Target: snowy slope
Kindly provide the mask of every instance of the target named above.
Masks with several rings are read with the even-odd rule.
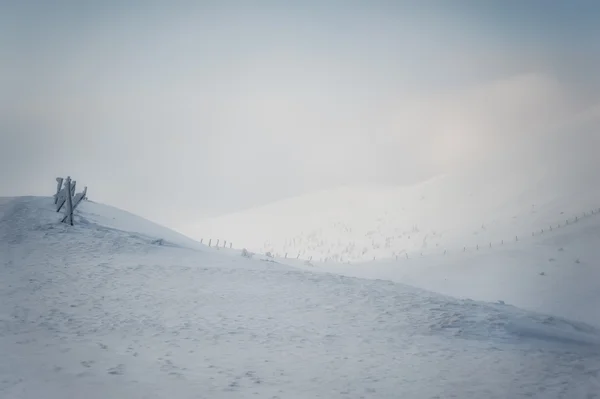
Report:
[[[556,226],[600,207],[600,176],[596,173],[594,148],[600,145],[600,134],[569,136],[564,142],[540,143],[531,148],[504,154],[505,159],[471,167],[460,168],[412,186],[389,186],[379,185],[342,187],[288,199],[253,209],[207,220],[181,228],[182,232],[192,237],[227,237],[238,245],[260,253],[272,252],[296,258],[344,262],[390,258],[407,253],[426,253],[460,249],[509,240]]]
[[[600,207],[600,186],[592,186],[585,192],[567,190],[556,192],[539,188],[535,191],[512,191],[499,183],[481,189],[477,183],[459,182],[456,176],[441,176],[430,181],[411,187],[345,187],[287,200],[245,212],[204,221],[198,226],[193,226],[182,230],[194,237],[227,237],[242,246],[261,253],[272,252],[307,259],[338,261],[353,261],[392,258],[399,254],[418,252],[428,253],[443,250],[454,250],[513,239],[516,235],[522,237],[566,222]]]
[[[400,256],[396,259],[371,262],[344,264],[332,262],[322,263],[312,262],[309,267],[303,262],[287,259],[279,260],[298,267],[364,278],[381,279],[399,282],[459,298],[467,298],[492,302],[500,300],[522,308],[566,317],[600,326],[600,309],[597,304],[600,299],[600,245],[600,213],[580,219],[575,223],[550,231],[502,244],[495,242],[492,248],[486,245],[481,246],[479,250],[472,248],[450,252],[444,255],[443,251],[421,255],[417,253],[408,257]]]
[[[135,217],[119,221],[120,211],[89,202],[80,208],[74,228],[57,223],[51,199],[30,197],[0,200],[0,398],[244,398],[248,397],[281,398],[424,398],[445,397],[476,398],[594,398],[600,391],[600,330],[585,324],[525,311],[511,306],[454,299],[389,281],[368,280],[299,270],[279,263],[244,259],[237,252],[182,245],[156,245],[152,239],[178,240],[173,233],[146,223],[151,231],[142,231],[145,224]]]

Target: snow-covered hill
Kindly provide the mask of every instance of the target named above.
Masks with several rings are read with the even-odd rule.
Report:
[[[271,252],[296,258],[344,262],[391,258],[408,253],[426,254],[461,250],[465,247],[488,246],[490,242],[499,245],[502,241],[514,240],[515,236],[523,237],[565,224],[600,208],[600,184],[595,185],[579,176],[562,178],[544,173],[535,178],[530,174],[520,182],[514,175],[499,177],[488,182],[475,172],[441,176],[411,187],[387,187],[381,186],[345,187],[282,201],[255,209],[205,221],[184,231],[194,237],[227,237],[239,245],[261,253]]]
[[[596,305],[600,299],[600,246],[600,214],[588,215],[577,222],[549,231],[502,244],[495,242],[492,248],[486,245],[481,246],[479,250],[471,247],[465,251],[423,254],[415,253],[408,257],[400,256],[396,259],[362,263],[342,264],[333,262],[321,263],[312,262],[308,267],[304,262],[287,259],[279,261],[307,269],[325,271],[350,276],[395,281],[459,298],[468,298],[493,302],[501,300],[509,304],[531,310],[558,315],[600,326],[600,308]]]
[[[194,223],[180,228],[184,233],[195,238],[226,238],[243,247],[262,253],[270,252],[293,258],[343,262],[391,258],[408,253],[435,253],[461,250],[465,247],[488,246],[490,242],[499,243],[563,224],[600,207],[600,176],[597,172],[597,149],[600,144],[600,135],[595,128],[600,119],[592,123],[569,126],[569,134],[538,136],[522,140],[511,149],[505,148],[489,154],[486,162],[462,166],[418,184],[407,186],[370,185],[341,187],[280,201],[257,208]]]
[[[127,213],[89,202],[81,205],[73,228],[59,223],[50,198],[26,198],[0,199],[0,398],[222,398],[245,397],[286,398],[434,397],[487,398],[589,398],[600,393],[600,330],[589,325],[519,309],[508,305],[455,299],[397,283],[306,271],[276,262],[245,259],[235,251],[210,249]]]

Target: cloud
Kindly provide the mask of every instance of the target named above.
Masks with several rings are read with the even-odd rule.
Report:
[[[514,76],[481,84],[464,89],[444,92],[421,98],[399,102],[390,112],[389,129],[396,134],[390,134],[390,141],[397,145],[414,142],[418,144],[419,155],[440,168],[446,168],[467,162],[481,161],[493,154],[501,152],[508,146],[520,146],[530,138],[548,131],[551,127],[572,115],[575,110],[566,89],[552,76],[532,73]]]
[[[33,7],[12,16],[21,24],[0,24],[1,37],[0,112],[0,167],[17,180],[0,194],[42,193],[52,190],[55,174],[70,174],[90,185],[90,196],[172,225],[193,215],[214,215],[337,185],[376,182],[406,184],[425,179],[439,172],[496,158],[508,163],[517,147],[529,152],[543,136],[557,133],[572,117],[599,100],[592,87],[598,87],[594,56],[543,40],[543,36],[524,22],[509,33],[479,19],[486,7],[473,14],[453,8],[356,6],[341,9],[330,6],[255,8],[220,7],[216,2],[212,6],[168,9],[106,6],[89,9],[71,9],[65,17],[58,9],[47,15]],[[176,186],[176,194],[164,189]]]

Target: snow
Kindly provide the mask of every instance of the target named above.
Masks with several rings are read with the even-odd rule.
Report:
[[[235,398],[244,397],[279,398],[450,398],[594,398],[600,395],[600,329],[589,324],[526,310],[496,302],[484,302],[454,298],[388,280],[366,279],[327,273],[320,264],[307,270],[277,261],[243,258],[239,251],[208,248],[167,229],[104,205],[84,202],[76,212],[75,227],[61,225],[50,198],[26,197],[0,200],[0,398]],[[565,258],[579,239],[568,240],[566,230],[563,236],[553,236],[541,245],[564,245]],[[474,254],[469,264],[502,254]],[[521,256],[526,250],[525,243],[505,256]],[[593,260],[582,256],[581,263],[591,271]],[[558,270],[545,268],[549,276],[535,278],[551,280]],[[390,264],[372,264],[386,274]],[[406,272],[418,282],[418,274]],[[428,265],[438,271],[443,267]]]
[[[491,302],[500,301],[526,309],[556,315],[600,326],[600,308],[596,305],[600,295],[600,268],[598,264],[600,257],[600,213],[568,226],[534,237],[525,237],[517,242],[510,242],[490,248],[483,245],[479,251],[472,249],[462,252],[424,256],[412,254],[408,259],[402,256],[397,259],[360,263],[343,264],[332,262],[323,263],[313,262],[311,267],[292,260],[279,260],[303,268],[324,271],[356,277],[389,280],[460,298],[468,298]]]
[[[435,254],[462,251],[464,247],[471,248],[496,245],[546,230],[557,227],[600,208],[600,182],[589,156],[587,162],[571,160],[568,167],[557,162],[528,165],[525,173],[516,173],[505,169],[481,168],[454,171],[411,186],[370,185],[341,187],[288,199],[245,211],[210,219],[184,226],[179,230],[191,237],[222,237],[235,242],[237,246],[259,253],[271,252],[279,255],[321,261],[352,262],[390,259],[407,254]]]

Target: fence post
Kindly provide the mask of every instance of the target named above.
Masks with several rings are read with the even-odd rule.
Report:
[[[54,203],[57,204],[58,202],[59,196],[63,183],[64,179],[62,177],[58,177],[56,178],[57,184],[57,188],[56,193],[54,196]]]
[[[66,207],[67,217],[66,222],[72,226],[73,224],[73,208],[71,192],[72,192],[71,187],[71,182],[70,177],[67,177],[66,184],[66,199],[67,209]]]
[[[230,241],[230,250],[232,247],[232,243]]]
[[[219,239],[217,239],[216,245],[217,249],[219,245]]]
[[[59,192],[57,197],[58,199],[56,204],[57,206],[56,211],[58,214],[66,202],[66,198],[68,194],[71,191],[68,191],[67,187],[66,178],[62,181],[64,182],[63,187]],[[70,177],[67,177],[68,180],[70,180]]]
[[[225,248],[227,243],[226,239],[225,241],[224,239],[224,246],[223,247]]]
[[[80,193],[75,195],[75,196],[71,201],[72,205],[70,214],[72,219],[72,216],[74,212],[74,211],[86,196],[87,192],[87,187],[85,187],[83,192]],[[69,217],[67,213],[61,222],[66,222]],[[71,225],[73,222],[71,219]]]
[[[209,239],[209,243],[208,246],[211,247],[212,239]]]

